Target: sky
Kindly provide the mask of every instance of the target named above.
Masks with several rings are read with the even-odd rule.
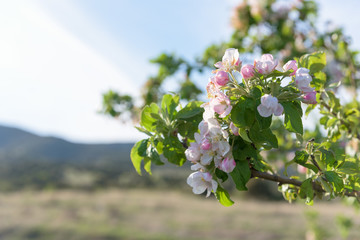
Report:
[[[85,0],[0,0],[0,125],[19,127],[43,136],[57,136],[73,142],[97,143],[120,142],[128,142],[140,139],[143,135],[137,132],[130,123],[126,125],[98,113],[102,99],[101,94],[111,89],[139,97],[139,90],[147,77],[157,70],[147,61],[162,52],[175,52],[188,59],[200,55],[209,44],[228,39],[231,33],[230,18],[232,8],[238,2],[234,0],[221,1],[215,0],[175,0],[171,1],[161,0],[146,1],[142,0],[109,0],[105,1]],[[352,37],[355,48],[360,49],[360,17],[356,17],[360,2],[355,0],[337,1],[320,0],[320,22],[330,19],[345,28],[345,32]]]

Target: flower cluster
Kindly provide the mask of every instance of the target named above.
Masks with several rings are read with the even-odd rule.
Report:
[[[312,79],[307,68],[299,68],[295,59],[288,62],[279,70],[279,62],[270,54],[264,54],[257,60],[255,60],[253,65],[249,64],[242,66],[242,62],[239,59],[239,53],[237,49],[227,49],[221,61],[215,64],[216,70],[212,71],[214,75],[210,78],[207,88],[209,101],[201,106],[204,108],[203,118],[198,127],[200,131],[194,134],[195,141],[190,143],[190,147],[185,151],[186,159],[193,163],[191,169],[196,171],[189,176],[187,182],[193,189],[194,194],[200,194],[207,190],[207,196],[210,196],[211,191],[216,192],[219,183],[214,173],[217,168],[226,173],[231,173],[236,166],[236,162],[232,154],[232,148],[229,143],[229,135],[239,136],[239,129],[231,120],[231,113],[234,105],[238,100],[234,98],[230,98],[232,89],[241,88],[244,94],[238,97],[246,98],[250,96],[251,89],[259,85],[263,94],[260,99],[260,103],[256,108],[260,116],[265,117],[269,117],[273,114],[278,117],[283,114],[284,108],[281,104],[282,101],[289,101],[300,100],[305,103],[316,104],[316,92],[310,85]],[[289,95],[291,97],[286,98],[282,97],[280,101],[277,97],[282,93],[280,82],[286,77],[291,77],[294,81],[290,83],[295,94]],[[235,71],[241,73],[243,80],[241,84],[234,76]],[[280,90],[273,92],[274,87],[270,87],[269,84],[277,84]],[[277,79],[276,76],[282,76],[282,79]],[[276,71],[276,75],[272,74]]]

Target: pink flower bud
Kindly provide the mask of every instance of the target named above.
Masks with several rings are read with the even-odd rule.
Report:
[[[239,136],[239,128],[236,127],[233,123],[232,121],[230,124],[230,128],[232,132],[235,136]]]
[[[307,93],[303,98],[303,100],[301,100],[305,103],[310,104],[315,104],[317,103],[316,98],[316,91],[314,91]]]
[[[203,150],[207,150],[211,149],[212,145],[210,141],[208,140],[210,139],[204,138],[201,144],[201,149]]]
[[[229,173],[233,171],[236,165],[235,161],[232,157],[230,158],[231,157],[226,157],[220,164],[219,168],[221,169],[219,170],[225,171],[223,172]]]
[[[295,75],[295,74],[297,70],[298,69],[297,64],[295,60],[291,60],[287,62],[283,67],[283,68],[285,71],[289,71],[291,69],[294,71],[289,75],[291,76]]]
[[[244,65],[241,69],[241,73],[244,79],[248,79],[253,77],[255,72],[255,70],[254,66],[250,64],[248,64]]]
[[[229,79],[228,74],[226,72],[222,71],[218,71],[215,76],[215,79],[214,80],[217,85],[222,86],[226,85],[228,83]]]

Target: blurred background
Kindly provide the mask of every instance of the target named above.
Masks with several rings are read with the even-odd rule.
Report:
[[[104,101],[111,91],[119,92],[124,96],[132,96],[133,104],[142,106],[143,85],[149,82],[148,78],[158,73],[159,54],[175,54],[183,59],[194,59],[202,55],[209,45],[223,43],[234,37],[236,9],[244,1],[228,0],[167,1],[163,0],[142,1],[50,0],[0,0],[0,239],[205,239],[360,239],[360,219],[355,209],[337,201],[331,203],[318,201],[313,207],[287,203],[277,189],[277,185],[256,180],[250,181],[250,191],[243,194],[233,192],[236,204],[229,208],[222,207],[214,197],[194,196],[185,179],[190,173],[189,164],[180,168],[168,165],[153,169],[153,176],[138,176],[130,162],[130,151],[135,141],[144,137],[133,126],[132,116],[109,112]],[[360,2],[355,0],[335,1],[314,1],[317,11],[317,18],[312,20],[319,31],[326,31],[331,20],[333,29],[340,28],[347,37],[346,41],[355,50],[360,49],[360,18],[358,14]],[[205,89],[209,74],[207,69],[192,74],[192,81],[201,89]],[[179,73],[172,76],[163,86],[163,91],[177,91],[176,84],[186,73]],[[150,64],[149,59],[157,59]],[[260,1],[247,1],[253,4]]]

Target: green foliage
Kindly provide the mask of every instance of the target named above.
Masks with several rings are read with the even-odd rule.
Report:
[[[218,200],[222,205],[227,207],[233,205],[234,203],[230,198],[230,196],[228,192],[224,189],[222,187],[218,187],[216,192],[215,195]]]
[[[285,118],[284,123],[287,130],[288,130],[295,133],[303,134],[302,116],[302,112],[301,105],[297,102],[293,101],[295,102],[288,102],[282,103],[283,108],[284,106]]]
[[[249,163],[246,161],[238,161],[236,164],[236,166],[232,172],[230,174],[236,186],[236,187],[239,191],[243,191],[247,190],[247,189],[246,185],[249,180],[251,176],[251,172],[249,167]]]

